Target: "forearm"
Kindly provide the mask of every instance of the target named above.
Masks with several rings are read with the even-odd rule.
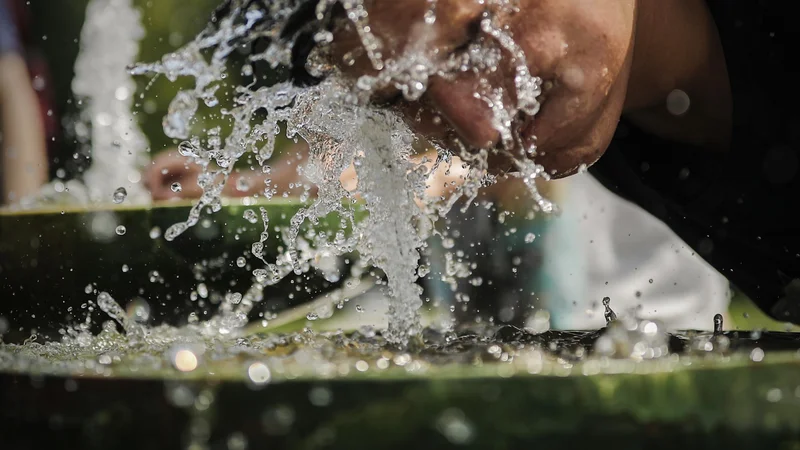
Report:
[[[16,54],[0,55],[0,131],[2,131],[2,156],[3,202],[7,203],[35,193],[48,180],[48,164],[43,125],[38,102],[30,83],[28,72],[24,60]]]
[[[704,0],[638,0],[634,55],[624,108],[626,116],[640,127],[662,137],[707,147],[727,147],[732,107],[724,51],[713,19]],[[670,113],[667,107],[667,97],[675,90],[683,91],[689,97],[688,110],[681,114]]]

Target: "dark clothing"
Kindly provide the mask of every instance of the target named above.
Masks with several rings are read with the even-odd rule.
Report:
[[[0,0],[0,55],[8,53],[19,53],[21,49],[16,28],[11,11],[5,0]]]
[[[52,156],[56,147],[57,140],[60,134],[60,123],[54,107],[54,93],[47,63],[35,45],[29,25],[28,6],[21,0],[0,0],[0,55],[8,53],[15,53],[20,55],[25,59],[33,87],[36,92],[40,105],[42,120],[45,127],[45,137],[49,152]]]
[[[800,227],[798,208],[800,204],[800,90],[796,85],[800,71],[800,26],[788,9],[791,2],[760,0],[707,0],[717,25],[723,45],[733,94],[733,125],[732,146],[726,154],[720,154],[655,137],[622,120],[609,150],[590,171],[611,190],[642,207],[665,222],[686,242],[766,312],[779,320],[800,323]]]

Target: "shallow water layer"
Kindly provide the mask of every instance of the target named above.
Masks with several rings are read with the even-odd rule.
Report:
[[[792,333],[727,332],[718,334],[689,331],[667,335],[666,347],[651,346],[651,351],[634,352],[642,341],[615,341],[616,354],[609,354],[602,341],[614,332],[613,327],[597,331],[553,331],[537,334],[510,326],[494,327],[443,333],[428,328],[404,350],[392,345],[378,331],[366,327],[354,332],[317,332],[310,330],[287,334],[257,334],[236,337],[204,332],[201,327],[183,329],[166,327],[123,335],[108,325],[98,336],[80,335],[62,342],[11,344],[0,346],[0,372],[63,376],[161,379],[238,380],[257,385],[295,379],[367,378],[388,380],[410,376],[466,378],[492,376],[535,375],[578,376],[625,373],[665,373],[706,368],[732,368],[765,363],[800,364],[800,337]]]
[[[726,332],[716,333],[684,332],[661,336],[665,339],[619,339],[622,331],[633,331],[620,320],[599,331],[547,332],[537,334],[509,326],[490,326],[443,333],[427,328],[403,350],[391,344],[371,327],[348,333],[304,331],[286,334],[221,335],[202,325],[133,331],[124,336],[108,325],[97,337],[82,333],[61,343],[0,345],[0,435],[13,435],[12,448],[48,448],[78,438],[84,448],[360,448],[366,441],[387,448],[515,448],[534,444],[548,448],[587,448],[599,435],[611,440],[615,448],[668,448],[681,439],[703,448],[777,448],[799,435],[800,419],[795,412],[800,401],[798,336],[791,333]],[[610,337],[617,355],[612,357],[604,340]]]
[[[60,448],[64,442],[81,442],[81,448],[198,448],[298,448],[362,448],[367,441],[383,448],[575,448],[596,448],[599,437],[615,449],[672,448],[685,442],[688,448],[791,448],[800,430],[800,419],[795,412],[800,399],[795,375],[799,360],[793,352],[773,352],[758,363],[744,355],[728,358],[690,356],[653,361],[609,360],[588,371],[589,360],[572,365],[555,359],[515,354],[513,361],[447,365],[426,361],[425,356],[391,352],[372,360],[357,351],[322,375],[263,365],[244,360],[209,377],[206,367],[178,377],[176,371],[128,376],[57,376],[0,373],[0,435],[10,436],[9,448]],[[486,350],[491,354],[498,353],[491,345]]]

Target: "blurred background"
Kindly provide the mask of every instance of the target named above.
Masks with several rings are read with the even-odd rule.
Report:
[[[71,119],[79,112],[72,96],[71,85],[74,74],[73,68],[79,49],[79,39],[88,0],[53,1],[49,0],[3,0],[22,5],[30,22],[27,36],[29,53],[39,51],[49,68],[53,93],[55,114],[63,119],[64,131],[69,131]],[[146,33],[140,47],[140,61],[157,61],[166,53],[179,48],[206,27],[213,11],[219,4],[219,0],[193,0],[189,2],[177,0],[135,0],[134,4],[140,9]],[[186,87],[189,80],[180,80],[172,82],[162,78],[150,83],[150,77],[138,77],[139,94],[147,93],[135,102],[134,111],[143,131],[150,141],[152,150],[157,152],[177,143],[164,135],[161,124],[170,101],[178,90]],[[67,132],[60,140],[56,149],[56,156],[63,168],[68,168],[65,164],[79,148]]]

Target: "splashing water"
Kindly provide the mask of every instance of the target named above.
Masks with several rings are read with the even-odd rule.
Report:
[[[610,324],[617,319],[617,315],[611,308],[610,303],[611,299],[608,297],[603,297],[602,302],[604,309],[604,317],[607,324]]]
[[[293,218],[291,228],[285,232],[288,261],[265,262],[266,268],[253,271],[260,283],[271,284],[291,272],[303,273],[297,246],[300,226],[307,221],[313,223],[333,212],[340,214],[343,225],[352,228],[351,238],[318,239],[315,246],[340,255],[357,249],[362,258],[386,272],[391,298],[388,340],[403,345],[420,330],[417,311],[422,304],[420,287],[416,284],[419,250],[431,232],[434,215],[444,215],[461,195],[473,196],[492,179],[487,176],[489,150],[471,152],[461,145],[460,158],[470,165],[467,181],[441,204],[420,209],[414,200],[425,198],[426,181],[434,169],[453,160],[450,152],[442,148],[433,167],[413,161],[411,147],[415,137],[395,111],[370,107],[368,100],[374,92],[386,86],[397,86],[407,100],[416,100],[427,90],[429,76],[496,66],[500,53],[510,53],[517,66],[515,80],[517,104],[503,104],[503,91],[484,89],[477,93],[491,108],[495,116],[494,124],[502,138],[502,149],[492,150],[514,157],[519,172],[542,211],[553,212],[555,207],[538,193],[534,180],[548,177],[542,169],[525,156],[535,152],[535,147],[517,151],[522,146],[513,117],[538,113],[542,81],[528,72],[525,56],[512,37],[489,17],[480,26],[485,35],[466,52],[440,63],[432,63],[420,45],[411,45],[397,58],[385,58],[380,40],[371,32],[368,13],[361,0],[323,0],[316,4],[316,19],[330,17],[335,6],[341,6],[354,25],[363,47],[377,75],[363,75],[352,85],[343,81],[321,55],[334,36],[325,30],[315,34],[316,50],[309,59],[310,73],[331,75],[319,85],[301,88],[286,82],[254,90],[243,85],[236,88],[235,108],[220,112],[233,120],[233,130],[222,140],[218,127],[195,136],[191,132],[201,101],[212,108],[220,104],[217,94],[226,77],[226,60],[233,50],[264,36],[273,39],[266,52],[249,56],[251,61],[265,60],[273,67],[290,65],[292,43],[276,39],[288,18],[302,1],[282,0],[260,7],[244,1],[230,1],[227,13],[186,46],[154,63],[133,66],[132,74],[162,74],[173,81],[180,77],[194,78],[194,88],[177,93],[163,122],[166,135],[184,140],[179,152],[205,170],[198,182],[204,193],[185,221],[170,227],[163,236],[171,241],[197,223],[204,208],[219,211],[221,192],[237,161],[247,153],[252,153],[267,174],[279,125],[285,122],[289,138],[302,137],[310,146],[310,156],[302,174],[319,189],[316,199]],[[343,172],[352,165],[357,173],[358,185],[355,194],[345,190],[340,181]],[[354,222],[352,206],[359,195],[370,213],[362,223]],[[413,42],[423,43],[434,36],[431,27],[422,26]],[[430,2],[423,25],[435,24],[436,2]],[[252,249],[255,256],[260,257],[266,235]],[[267,119],[254,124],[256,111],[267,111]],[[269,186],[262,193],[269,199],[273,193]],[[509,7],[502,2],[489,2],[495,7]],[[262,213],[266,234],[267,216]]]

